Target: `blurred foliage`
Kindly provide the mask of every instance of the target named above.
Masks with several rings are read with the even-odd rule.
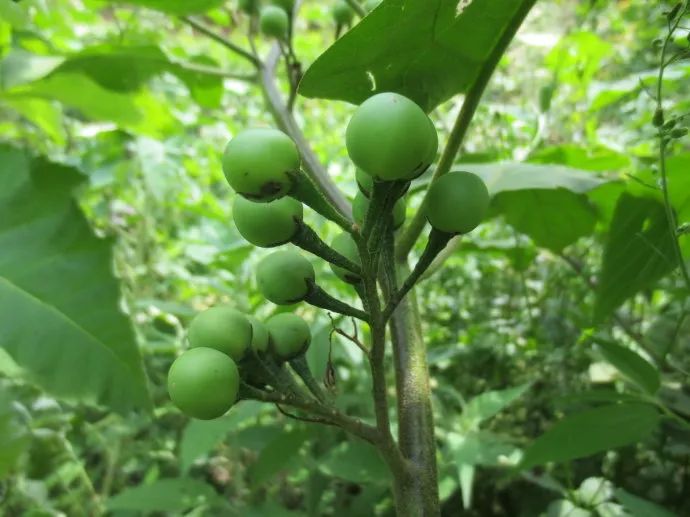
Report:
[[[244,242],[232,223],[232,195],[220,171],[220,153],[227,140],[243,127],[274,125],[247,63],[186,24],[177,16],[195,12],[225,36],[245,46],[251,22],[233,1],[0,0],[0,247],[0,513],[7,515],[391,515],[392,503],[386,470],[375,450],[335,428],[316,427],[287,418],[270,407],[245,400],[216,422],[190,421],[170,405],[165,386],[166,370],[185,345],[185,326],[198,311],[222,301],[264,319],[277,310],[259,296],[252,273],[266,252]],[[656,40],[665,36],[668,2],[541,0],[531,12],[492,79],[457,161],[482,175],[493,189],[492,218],[464,240],[418,290],[431,370],[443,515],[549,516],[688,515],[690,476],[690,323],[687,291],[671,266],[658,175],[652,98],[660,58]],[[311,322],[314,339],[307,359],[321,379],[330,355],[335,369],[338,407],[369,419],[371,382],[360,350],[336,335],[329,341],[331,323],[323,313],[305,305],[296,310]],[[354,171],[345,154],[344,127],[354,107],[346,103],[297,97],[296,115],[312,148],[338,186],[351,198],[356,191]],[[306,67],[334,42],[330,2],[305,1],[296,18],[294,48]],[[671,143],[667,165],[672,204],[680,224],[690,223],[690,144],[687,137]],[[666,105],[676,116],[690,113],[690,60],[680,59],[665,70]],[[322,261],[313,260],[320,285],[340,300],[355,297]],[[463,99],[457,95],[432,112],[443,144]],[[305,218],[328,242],[338,228],[307,211]],[[407,216],[417,211],[427,179],[412,185]],[[467,86],[457,79],[429,102],[430,107]],[[671,42],[675,53],[688,48],[686,27]],[[384,20],[386,8],[401,2],[387,0],[374,14]],[[270,41],[254,40],[261,56],[269,50]],[[356,44],[356,26],[339,41]],[[560,446],[568,439],[584,438],[571,450]],[[690,236],[678,237],[687,259]],[[336,320],[341,329],[351,332],[349,320]],[[631,435],[624,440],[616,430],[628,427]],[[436,56],[431,68],[449,65]]]

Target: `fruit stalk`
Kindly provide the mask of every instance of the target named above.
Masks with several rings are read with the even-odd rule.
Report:
[[[356,264],[345,257],[326,244],[314,231],[312,228],[302,222],[299,222],[297,232],[293,237],[291,242],[303,249],[329,262],[330,263],[348,270],[356,275],[361,275],[361,268]]]
[[[314,210],[321,215],[337,224],[346,231],[352,232],[352,223],[344,216],[332,205],[325,198],[318,189],[312,180],[307,175],[300,171],[293,176],[293,186],[288,195],[300,201]]]
[[[316,284],[309,281],[309,291],[304,299],[307,303],[324,309],[333,311],[341,314],[359,319],[369,323],[369,315],[365,312],[349,305],[333,297],[327,293]]]
[[[302,380],[311,393],[322,403],[328,403],[328,397],[318,382],[314,377],[309,366],[305,355],[301,355],[290,361],[290,364],[292,368]]]

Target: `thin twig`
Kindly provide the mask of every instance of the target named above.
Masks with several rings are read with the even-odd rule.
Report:
[[[253,65],[259,69],[261,62],[258,57],[254,55],[249,51],[236,44],[207,26],[203,23],[190,16],[181,16],[180,19],[181,20],[203,34],[240,56],[249,61]]]

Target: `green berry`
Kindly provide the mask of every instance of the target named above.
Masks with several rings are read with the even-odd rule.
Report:
[[[292,250],[286,250],[273,253],[264,258],[257,266],[257,281],[259,289],[265,298],[278,305],[288,305],[304,300],[310,289],[309,283],[315,281],[315,274],[314,269],[310,262],[300,254]]]
[[[361,261],[356,243],[349,233],[343,232],[336,236],[332,241],[330,245],[333,249],[354,263],[361,266]],[[342,280],[349,283],[356,283],[360,281],[360,277],[345,269],[331,264],[330,266],[333,272]]]
[[[206,420],[217,418],[221,416],[235,403],[239,387],[239,373],[235,363],[231,358],[215,349],[201,347],[191,349],[185,352],[174,361],[168,373],[168,392],[173,402],[182,412],[191,417]]]
[[[374,95],[365,101],[357,108],[346,129],[346,145],[351,160],[365,172],[384,181],[413,179],[423,173],[434,159],[438,144],[437,134],[430,120],[421,108],[411,100],[399,94],[389,92]]]
[[[252,328],[252,335],[251,348],[257,353],[263,354],[268,350],[269,336],[266,326],[253,316],[248,316],[248,320],[250,321]]]
[[[373,189],[374,181],[371,175],[368,174],[358,167],[357,166],[355,176],[359,191],[363,193],[366,197],[370,198]]]
[[[237,362],[242,358],[251,344],[252,334],[251,324],[244,314],[226,305],[221,305],[209,309],[197,315],[191,322],[188,333],[189,344],[191,348],[201,347],[215,349],[226,354]]]
[[[239,9],[244,12],[248,14],[254,14],[258,11],[259,5],[259,0],[239,0],[238,5]]]
[[[490,199],[488,189],[480,177],[472,173],[463,171],[448,172],[432,183],[427,195],[426,208],[426,216],[432,227],[443,232],[455,234],[464,234],[469,232],[479,225],[484,218],[488,210]]]
[[[277,358],[287,361],[305,353],[311,341],[311,333],[308,324],[300,317],[291,313],[282,313],[273,316],[267,320],[266,325],[270,338],[270,348]]]
[[[352,22],[354,13],[352,9],[346,1],[342,0],[337,0],[333,6],[332,10],[332,14],[336,24],[341,26],[350,25]]]
[[[274,247],[289,242],[298,230],[303,214],[303,207],[300,202],[289,197],[285,197],[266,203],[255,203],[240,196],[236,196],[233,207],[233,216],[235,224],[240,234],[250,243],[260,247]]]
[[[361,226],[364,224],[365,217],[370,205],[370,200],[366,198],[364,194],[358,192],[355,196],[352,205],[353,219],[354,217],[355,222]],[[406,214],[406,209],[404,199],[400,198],[395,204],[393,209],[394,227],[396,229],[400,227],[404,222]]]
[[[260,128],[245,130],[237,135],[227,144],[222,161],[224,173],[229,184],[237,192],[248,199],[255,201],[266,202],[283,197],[292,189],[292,180],[291,175],[297,173],[300,168],[300,160],[298,150],[290,138],[282,132],[276,129]]]
[[[287,38],[289,23],[289,17],[286,11],[281,7],[274,5],[269,5],[262,8],[260,12],[259,24],[261,30],[266,36],[273,37],[280,40],[284,40]]]

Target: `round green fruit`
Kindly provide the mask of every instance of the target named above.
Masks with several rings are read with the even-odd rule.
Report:
[[[240,312],[228,306],[220,305],[209,309],[199,314],[192,320],[188,332],[188,337],[191,348],[203,347],[217,350],[238,361],[244,356],[251,343],[252,337],[252,327],[246,316]]]
[[[332,15],[336,24],[341,26],[348,25],[352,23],[354,13],[352,9],[346,1],[342,0],[337,0],[333,6],[332,11]]]
[[[168,374],[168,392],[173,402],[182,412],[191,417],[204,420],[208,420],[220,417],[235,403],[239,387],[239,373],[235,363],[230,357],[212,348],[199,347],[190,349],[178,357],[173,363]]]
[[[244,12],[248,14],[254,14],[258,11],[259,5],[259,0],[239,0],[238,5],[239,9]]]
[[[235,224],[240,234],[250,243],[260,247],[274,247],[290,241],[297,231],[303,216],[303,205],[298,201],[289,197],[285,197],[266,203],[255,203],[240,196],[236,196],[233,207],[233,216]]]
[[[271,349],[277,358],[284,360],[290,360],[300,355],[306,351],[311,341],[311,333],[308,324],[300,317],[291,313],[282,313],[273,316],[267,320],[266,324],[270,337],[270,343]]]
[[[261,30],[266,36],[273,37],[280,40],[285,40],[288,33],[289,21],[289,17],[285,9],[276,5],[269,5],[262,8],[260,12],[259,24]]]
[[[256,318],[251,316],[247,316],[252,326],[252,335],[251,348],[257,353],[262,354],[266,352],[268,348],[269,336],[266,326]]]
[[[259,289],[265,298],[278,305],[289,305],[303,300],[309,292],[309,282],[315,282],[315,270],[309,261],[296,251],[286,250],[273,253],[264,258],[257,266],[257,281]]]
[[[486,215],[489,207],[490,196],[486,186],[481,178],[473,173],[462,171],[448,172],[432,183],[427,195],[426,208],[426,217],[433,228],[443,232],[455,234],[464,234],[470,232],[479,225]]]
[[[351,118],[346,130],[346,145],[351,160],[364,171],[373,176],[385,181],[413,179],[425,171],[433,160],[437,151],[438,141],[435,129],[424,111],[410,99],[396,93],[388,92],[374,95],[361,104]]]
[[[365,217],[370,205],[370,201],[363,193],[359,192],[355,196],[352,205],[352,209],[353,217],[356,223],[361,226],[364,224]],[[406,216],[406,208],[404,198],[400,198],[395,204],[393,209],[394,227],[396,230],[403,224]]]
[[[248,199],[261,202],[267,202],[285,196],[292,187],[291,175],[297,173],[300,167],[300,160],[298,151],[293,141],[289,137],[279,130],[266,128],[244,130],[227,143],[222,162],[224,174],[231,187],[237,192]]]
[[[349,233],[343,232],[336,236],[331,242],[330,247],[354,263],[361,266],[361,261],[356,243]],[[330,266],[333,272],[342,280],[349,283],[356,283],[360,281],[360,277],[345,269],[331,264]]]
[[[373,189],[374,183],[373,177],[362,170],[362,169],[357,166],[355,176],[359,191],[363,193],[366,197],[370,198]]]

